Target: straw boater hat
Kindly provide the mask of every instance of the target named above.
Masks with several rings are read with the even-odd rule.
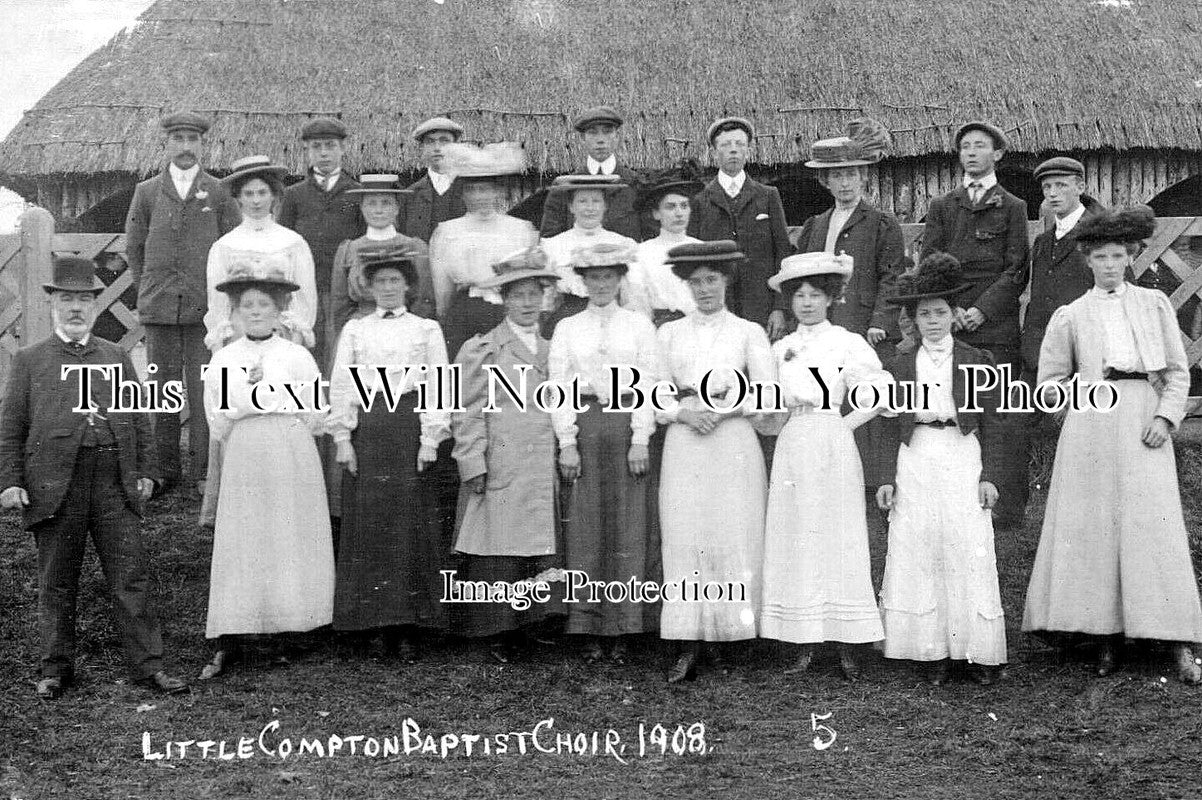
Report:
[[[503,142],[487,144],[481,147],[465,143],[456,142],[446,145],[443,149],[443,169],[445,173],[462,180],[479,180],[496,179],[525,172],[527,165],[525,154],[520,144],[516,142]]]
[[[48,294],[56,291],[101,293],[106,287],[95,275],[96,266],[90,259],[74,256],[55,257],[53,264],[53,269],[51,281],[43,284],[43,288]]]
[[[262,155],[254,155],[244,157],[235,161],[231,165],[231,172],[221,180],[228,185],[240,179],[262,175],[273,175],[278,178],[283,178],[288,172],[287,168],[272,163],[269,157]]]
[[[730,275],[735,272],[739,264],[745,260],[745,255],[740,251],[737,243],[730,240],[717,240],[704,242],[688,243],[675,246],[668,251],[665,262],[676,276],[682,280],[687,280],[696,269],[706,267]]]
[[[223,281],[215,286],[216,290],[227,293],[249,288],[281,289],[290,292],[299,290],[299,285],[287,279],[283,271],[276,266],[267,266],[251,261],[242,261],[234,264]]]
[[[564,192],[573,192],[584,189],[596,189],[607,193],[628,187],[618,174],[608,175],[575,174],[559,176],[554,179],[548,191],[553,193]]]
[[[401,242],[383,242],[378,244],[370,245],[360,249],[358,254],[361,263],[364,280],[370,282],[375,273],[384,268],[394,268],[400,270],[409,287],[416,287],[419,280],[417,272],[416,261],[421,255],[420,251],[412,244]]]
[[[830,169],[855,166],[865,166],[878,163],[886,154],[890,146],[890,134],[883,124],[871,118],[860,118],[848,124],[847,135],[815,141],[811,146],[811,156],[804,166],[819,169]]]
[[[493,264],[494,277],[479,284],[481,288],[497,288],[528,279],[536,279],[545,284],[552,284],[558,281],[559,275],[546,267],[547,260],[546,255],[539,245],[534,246],[518,251]]]
[[[632,245],[617,243],[600,243],[593,245],[575,248],[571,253],[570,262],[572,269],[579,274],[584,275],[589,269],[600,268],[612,268],[624,274],[628,271],[628,266],[637,259],[637,251]]]
[[[906,305],[915,304],[922,299],[949,298],[971,288],[972,284],[964,281],[960,263],[956,258],[946,253],[934,252],[922,260],[919,265],[900,277],[897,284],[897,294],[886,301],[893,305]]]
[[[781,261],[781,270],[767,280],[768,284],[774,291],[781,292],[783,283],[796,279],[822,275],[836,274],[846,279],[852,275],[854,263],[853,257],[845,254],[836,255],[824,252],[811,252],[787,257]]]
[[[1155,215],[1151,208],[1141,205],[1127,209],[1107,213],[1083,221],[1073,231],[1079,246],[1115,243],[1120,244],[1128,244],[1143,243],[1155,233]]]
[[[395,174],[363,174],[359,179],[360,187],[346,190],[345,194],[365,195],[370,194],[391,194],[395,195],[412,194],[413,190],[400,187],[399,182],[399,176]]]

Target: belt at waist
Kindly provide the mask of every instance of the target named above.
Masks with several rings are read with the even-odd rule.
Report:
[[[599,402],[600,400],[599,396],[594,393],[582,393],[580,396],[581,400],[586,402],[595,401]],[[634,393],[622,393],[619,398],[623,401],[631,401],[635,397]]]
[[[952,428],[957,427],[957,420],[932,420],[930,421],[916,421],[914,424],[928,426],[934,428]]]
[[[700,395],[697,389],[690,387],[679,388],[676,396],[678,401],[693,397],[699,397]],[[724,389],[719,392],[709,392],[708,397],[712,400],[724,400],[728,393],[729,389]]]
[[[1104,371],[1103,378],[1110,381],[1131,380],[1137,380],[1144,381],[1148,380],[1149,375],[1145,372],[1130,372],[1108,368]]]

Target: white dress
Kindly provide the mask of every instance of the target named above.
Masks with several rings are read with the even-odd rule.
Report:
[[[222,442],[222,485],[216,513],[206,636],[312,630],[332,622],[334,587],[334,561],[324,480],[313,436],[322,432],[323,412],[297,411],[290,401],[271,411],[274,398],[288,398],[282,388],[274,395],[259,389],[260,411],[252,404],[250,383],[241,368],[262,365],[263,382],[277,386],[290,381],[300,398],[312,398],[300,385],[318,380],[320,374],[311,353],[299,345],[275,336],[261,343],[239,338],[214,354],[205,377],[205,408],[213,440]],[[223,368],[228,368],[226,386],[227,410],[222,410]]]
[[[990,666],[1007,662],[1005,626],[997,573],[991,512],[979,504],[979,483],[982,472],[982,454],[977,432],[965,436],[959,428],[916,424],[909,443],[900,445],[897,457],[895,505],[890,515],[888,552],[881,594],[881,608],[885,630],[884,654],[887,658],[934,661],[950,658]],[[956,406],[953,396],[953,360],[950,337],[944,352],[933,353],[923,346],[914,354],[916,383],[928,387],[930,399],[926,409],[914,412],[916,423],[956,420]]]
[[[767,492],[767,478],[763,454],[750,417],[735,411],[711,433],[703,436],[677,420],[680,408],[706,409],[697,395],[682,399],[679,407],[656,415],[667,426],[659,491],[664,583],[683,581],[737,586],[742,593],[720,602],[690,601],[663,602],[660,627],[661,638],[675,640],[733,641],[755,638]],[[725,310],[713,315],[695,314],[663,325],[658,332],[661,376],[672,381],[679,390],[697,391],[706,372],[713,370],[707,390],[712,398],[734,384],[733,369],[755,382],[773,381],[775,372],[768,340],[762,328]]]
[[[803,644],[824,642],[865,643],[882,640],[884,634],[871,580],[862,466],[851,428],[839,414],[846,392],[862,382],[882,387],[889,382],[872,347],[861,336],[827,322],[803,327],[775,343],[772,348],[786,405],[792,410],[779,437],[773,457],[764,548],[761,629],[762,637]],[[809,369],[816,366],[829,393],[826,397]]]

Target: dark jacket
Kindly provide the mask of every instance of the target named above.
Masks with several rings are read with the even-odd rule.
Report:
[[[839,233],[835,248],[836,253],[845,253],[854,259],[854,274],[845,289],[843,302],[831,307],[830,321],[863,336],[871,326],[885,330],[890,340],[899,340],[901,336],[898,324],[899,308],[886,302],[895,292],[896,280],[903,270],[906,256],[902,231],[895,215],[877,210],[862,200]],[[824,251],[833,208],[805,221],[797,239],[799,253]]]
[[[961,187],[932,201],[925,223],[921,257],[936,251],[948,252],[960,261],[970,288],[951,299],[954,304],[965,309],[976,307],[986,316],[985,322],[975,331],[961,333],[965,341],[976,346],[1000,345],[1016,349],[1019,343],[1018,298],[1022,288],[1020,276],[1026,266],[1029,247],[1026,204],[998,184],[988,190],[980,202],[974,205],[969,199],[967,189]]]
[[[1000,393],[997,388],[976,392],[976,403],[982,410],[978,412],[965,411],[967,390],[967,377],[960,367],[967,364],[996,365],[989,351],[976,348],[956,339],[953,346],[953,392],[959,431],[965,436],[977,430],[981,448],[982,470],[979,481],[988,481],[1000,488],[1005,465],[1002,447],[1004,434],[1001,428],[998,408]],[[899,444],[909,444],[915,429],[915,414],[911,411],[902,411],[897,416],[882,418],[881,475],[885,484],[895,484]],[[916,359],[919,347],[912,351],[900,354],[887,366],[897,383],[914,383],[916,379]],[[913,395],[916,403],[921,403],[922,391],[916,386]],[[904,395],[897,391],[899,404]]]
[[[602,223],[603,228],[640,242],[658,235],[659,227],[652,219],[649,213],[641,213],[638,209],[638,187],[643,179],[639,172],[619,164],[614,174],[620,176],[627,187],[607,194],[607,207]],[[545,239],[570,229],[575,224],[568,207],[570,192],[556,192],[548,192],[544,203],[540,234]]]
[[[1081,224],[1104,213],[1106,209],[1094,199],[1083,196],[1084,214],[1075,227],[1060,240],[1056,240],[1054,227],[1038,235],[1033,244],[1029,271],[1031,291],[1021,332],[1021,348],[1024,369],[1037,373],[1040,347],[1050,318],[1057,309],[1079,298],[1094,285],[1094,277],[1085,257],[1077,248],[1076,233]],[[1020,292],[1026,284],[1027,273],[1023,274],[1019,287]]]
[[[81,351],[76,352],[55,334],[15,355],[0,418],[0,489],[18,485],[26,490],[31,501],[23,516],[26,529],[53,516],[61,506],[74,473],[77,454],[88,422],[86,414],[72,411],[79,399],[79,373],[61,379],[60,367],[67,364],[122,365],[125,382],[136,381],[138,377],[127,354],[119,346],[93,335]],[[100,407],[116,440],[121,483],[130,509],[141,515],[141,503],[137,490],[138,478],[156,478],[150,424],[147,413],[104,412],[109,402],[110,382],[92,371],[92,396]]]
[[[727,295],[727,306],[735,313],[764,327],[772,310],[786,308],[784,301],[768,287],[767,280],[778,271],[783,258],[793,253],[780,196],[777,189],[758,182],[748,176],[738,196],[730,199],[715,177],[693,199],[688,234],[704,241],[728,239],[736,241],[747,260],[740,268]]]
[[[316,182],[311,169],[304,180],[287,188],[284,193],[277,218],[280,224],[297,232],[308,244],[314,259],[316,284],[319,292],[326,293],[330,288],[332,266],[337,249],[343,241],[357,238],[365,233],[366,226],[361,214],[357,195],[346,195],[347,190],[360,187],[358,182],[343,171],[331,191],[327,192]]]
[[[401,208],[398,225],[398,231],[407,236],[419,239],[428,244],[434,230],[440,223],[463,216],[466,212],[462,194],[462,182],[454,180],[447,192],[438,198],[427,173],[408,187],[413,193],[409,195],[402,195]]]
[[[241,214],[237,204],[218,180],[201,170],[185,198],[180,198],[168,169],[161,174],[141,182],[136,187],[126,221],[126,256],[138,294],[137,305],[140,323],[149,324],[200,324],[207,309],[206,265],[210,248],[215,241],[241,223]]]

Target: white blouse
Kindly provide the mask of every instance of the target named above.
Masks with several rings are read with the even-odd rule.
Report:
[[[437,322],[419,317],[400,308],[394,310],[395,317],[384,318],[385,311],[377,307],[370,315],[348,321],[340,334],[330,385],[330,411],[327,428],[335,442],[349,441],[353,430],[357,427],[360,404],[359,392],[348,367],[359,364],[358,375],[368,397],[375,391],[373,403],[386,403],[387,396],[376,366],[386,366],[385,374],[394,396],[399,396],[426,386],[426,402],[433,407],[438,401],[437,388],[433,381],[436,374],[427,368],[449,364],[442,330]],[[421,424],[421,445],[435,448],[450,435],[450,411],[433,409],[419,413]],[[450,374],[444,369],[443,398],[450,399]]]
[[[768,339],[762,327],[724,309],[714,314],[707,315],[695,312],[685,318],[664,324],[657,332],[660,378],[672,380],[678,391],[690,390],[699,393],[702,379],[709,373],[707,391],[716,406],[726,407],[734,398],[724,401],[717,398],[730,390],[738,391],[738,372],[752,383],[768,383],[775,380],[776,371]],[[665,411],[656,411],[656,420],[666,424],[676,422],[681,408],[701,408],[700,401],[687,398]],[[741,410],[744,414],[753,414],[756,402],[755,393],[750,390]],[[774,397],[765,391],[764,402],[771,403]]]
[[[635,264],[631,265],[628,277],[631,289],[631,300],[627,305],[649,315],[656,309],[664,309],[691,314],[696,310],[696,304],[686,282],[680,279],[665,262],[669,250],[682,244],[701,242],[689,235],[678,239],[666,237],[662,232],[658,237],[640,243],[637,248],[638,258]]]
[[[523,249],[533,246],[538,241],[538,232],[529,222],[503,214],[484,216],[469,214],[439,224],[434,230],[429,245],[430,266],[438,317],[445,318],[457,289],[468,288],[470,297],[477,297],[494,304],[501,304],[501,298],[497,289],[479,289],[478,284],[494,277],[493,265]]]
[[[655,427],[654,411],[650,404],[648,392],[656,380],[657,362],[656,332],[651,322],[641,314],[611,303],[603,308],[589,304],[584,311],[565,318],[558,323],[550,343],[549,362],[549,377],[568,393],[569,401],[551,415],[560,448],[576,445],[576,415],[570,404],[572,378],[578,377],[579,393],[596,395],[602,407],[608,404],[611,384],[609,366],[619,367],[618,375],[619,387],[629,386],[632,381],[631,366],[639,370],[639,379],[635,384],[644,394],[644,404],[631,412],[632,444],[647,445]]]
[[[547,256],[548,266],[560,276],[556,289],[561,293],[586,298],[587,292],[582,278],[571,266],[571,255],[575,249],[600,244],[624,244],[633,249],[637,246],[634,240],[603,228],[586,229],[574,227],[557,235],[542,240],[542,246]]]
[[[276,336],[263,341],[251,341],[244,337],[238,338],[216,352],[204,370],[204,410],[212,436],[224,442],[237,419],[253,415],[271,413],[294,414],[316,435],[322,434],[326,413],[318,410],[313,385],[322,377],[313,357],[305,347]],[[257,389],[252,403],[252,385],[248,371],[258,366],[262,371],[262,383],[274,387]],[[300,408],[283,387],[286,382],[305,405]]]
[[[1105,344],[1104,367],[1129,372],[1144,372],[1145,368],[1138,352],[1131,323],[1124,310],[1122,300],[1127,290],[1125,281],[1112,291],[1104,290],[1095,286],[1089,291],[1099,302],[1097,306],[1105,334]]]
[[[950,335],[940,342],[929,343],[924,339],[915,356],[915,381],[916,385],[915,418],[916,422],[953,421],[957,419],[954,391],[953,353],[954,341]]]
[[[872,399],[867,385],[877,386],[883,404],[890,380],[874,350],[863,337],[826,321],[815,325],[803,326],[775,343],[772,348],[776,362],[785,405],[790,408],[805,407],[838,414],[846,394],[859,384],[867,384],[857,397],[862,407],[867,407]],[[825,398],[821,386],[811,371],[812,367],[817,369],[829,393],[829,398]]]
[[[313,327],[315,323],[318,304],[313,257],[308,245],[300,235],[269,218],[265,220],[246,220],[214,243],[209,252],[206,272],[208,309],[203,319],[206,329],[205,344],[214,352],[242,331],[236,320],[231,320],[232,310],[229,297],[215,288],[233,272],[248,271],[256,275],[277,272],[300,287],[291,296],[288,308],[280,314],[281,324],[298,333],[306,346],[314,344]]]

